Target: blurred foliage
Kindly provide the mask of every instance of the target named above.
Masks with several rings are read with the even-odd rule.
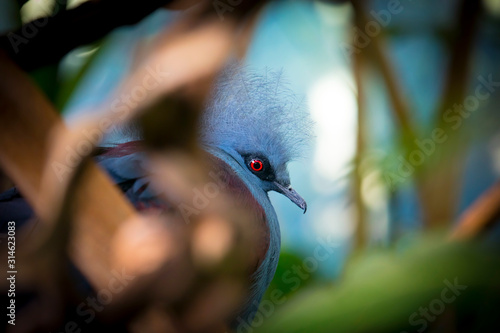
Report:
[[[270,299],[272,291],[278,290],[286,297],[293,295],[300,289],[312,284],[319,279],[319,275],[314,272],[306,273],[310,276],[306,279],[300,279],[298,283],[287,280],[286,272],[293,272],[293,268],[302,266],[303,260],[300,256],[292,252],[290,252],[285,249],[281,251],[278,266],[274,277],[263,299]]]
[[[87,71],[93,63],[94,60],[98,57],[100,48],[106,43],[105,39],[83,48],[88,49],[93,49],[98,48],[96,51],[92,52],[89,56],[85,58],[84,62],[81,66],[76,69],[77,72],[65,79],[59,79],[62,81],[58,92],[55,101],[56,108],[60,111],[64,110],[64,108],[83,77],[84,77]]]
[[[305,290],[282,306],[264,325],[258,332],[348,332],[352,333],[371,332],[422,332],[429,326],[439,330],[440,324],[447,328],[456,327],[452,332],[493,332],[497,324],[496,310],[500,304],[500,289],[498,282],[500,275],[500,259],[493,253],[498,250],[474,243],[452,243],[444,241],[442,237],[433,236],[422,239],[401,253],[392,250],[371,253],[357,259],[349,265],[340,285],[317,287]],[[467,287],[453,301],[445,305],[444,312],[434,316],[429,312],[433,320],[424,320],[419,312],[421,308],[436,307],[435,303],[443,297],[443,290],[448,288],[448,283]],[[449,292],[444,296],[451,297]]]
[[[58,65],[51,65],[35,70],[30,73],[31,78],[33,79],[39,88],[43,91],[50,101],[54,103],[59,92],[60,86],[58,79]]]
[[[97,57],[99,53],[98,50],[96,52],[92,52],[89,56],[85,57],[81,66],[75,68],[75,72],[68,76],[68,71],[62,72],[61,64],[46,66],[35,70],[29,73],[32,78],[38,86],[55,106],[58,111],[62,112],[67,103],[89,68]],[[74,51],[76,52],[91,49],[99,48],[104,44],[103,40],[89,45],[85,46]],[[65,78],[61,74],[65,74]]]

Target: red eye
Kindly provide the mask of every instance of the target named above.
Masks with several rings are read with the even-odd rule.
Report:
[[[251,161],[250,164],[251,169],[256,172],[259,172],[263,170],[263,162],[259,160],[255,159]]]

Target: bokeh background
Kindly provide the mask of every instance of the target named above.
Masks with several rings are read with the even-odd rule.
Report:
[[[485,269],[482,261],[471,255],[478,267],[452,261],[469,252],[463,249],[441,250],[446,238],[465,211],[498,180],[500,173],[500,82],[500,47],[500,0],[468,1],[451,0],[443,2],[427,0],[373,1],[274,1],[267,5],[261,14],[244,62],[254,71],[282,70],[289,86],[302,101],[314,122],[314,135],[302,158],[289,165],[293,187],[308,201],[308,210],[305,215],[287,199],[277,194],[270,194],[281,223],[282,251],[279,267],[266,299],[272,299],[272,292],[278,290],[287,302],[273,302],[273,312],[286,313],[263,321],[292,322],[286,331],[301,331],[286,311],[304,311],[308,304],[321,304],[306,291],[321,286],[337,286],[354,260],[360,256],[366,265],[353,276],[391,284],[396,298],[386,303],[406,309],[403,304],[425,305],[422,300],[412,301],[410,295],[424,295],[425,286],[441,291],[444,279],[454,280],[455,273],[446,274],[446,269],[459,269],[464,274]],[[99,42],[74,50],[58,64],[31,74],[58,107],[70,125],[80,115],[98,110],[133,66],[134,58],[155,35],[170,24],[178,14],[161,9],[136,25],[117,29]],[[24,5],[21,18],[25,22],[59,8],[52,0],[30,0]],[[472,111],[460,113],[453,107],[463,105],[482,83],[489,96],[471,104]],[[354,285],[343,292],[359,291],[358,302],[364,302],[366,295],[377,297],[388,291],[378,283],[371,289],[361,280],[360,286],[368,288],[366,294]],[[435,143],[428,155],[414,141],[427,142],[436,128],[442,129],[446,138],[443,143]],[[496,250],[500,230],[494,223],[481,240],[480,247],[489,246]],[[403,278],[412,278],[405,265],[419,273],[444,269],[436,281],[424,274],[416,281],[399,286]],[[406,319],[382,326],[381,332],[410,325],[415,330],[420,326],[407,322],[412,310],[395,315]],[[409,257],[396,263],[369,254],[386,252]],[[419,149],[424,162],[413,165],[409,156]],[[483,284],[493,288],[495,278],[500,278],[496,271],[483,274],[492,278]],[[363,321],[376,320],[394,313],[388,310],[382,314],[363,317]],[[127,139],[110,135],[103,144],[115,143]],[[3,15],[0,28],[8,30],[10,15]],[[486,247],[492,258],[483,262],[497,263],[496,251]],[[332,250],[318,260],[318,246]],[[461,330],[445,325],[435,331],[457,332]],[[480,296],[470,298],[468,304],[480,304]],[[308,316],[313,323],[315,310],[313,305]],[[68,1],[69,6],[76,6],[79,1]],[[404,296],[409,285],[415,288]],[[494,81],[486,88],[484,80]],[[337,331],[355,331],[344,327]],[[438,233],[429,240],[424,236]],[[346,317],[352,316],[347,305]],[[262,325],[255,323],[248,331]],[[9,13],[7,6],[0,12]]]

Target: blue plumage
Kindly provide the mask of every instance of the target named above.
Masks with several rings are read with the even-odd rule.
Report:
[[[231,147],[236,150],[243,151],[251,150],[260,152],[267,156],[275,167],[279,166],[279,171],[283,171],[286,163],[299,155],[309,139],[311,123],[308,116],[292,91],[287,88],[282,72],[267,71],[263,76],[244,69],[240,66],[230,65],[222,74],[217,82],[213,94],[202,119],[201,130],[201,142],[206,145],[220,147]]]
[[[301,104],[283,82],[282,72],[267,72],[263,75],[250,73],[237,66],[230,66],[222,75],[217,84],[212,98],[202,119],[200,140],[205,149],[228,164],[239,176],[265,211],[270,234],[269,247],[263,262],[255,273],[251,296],[246,307],[241,316],[243,320],[250,322],[265,291],[273,278],[277,266],[280,249],[280,229],[276,214],[266,192],[273,190],[285,195],[305,210],[305,203],[290,186],[290,179],[287,169],[287,163],[299,155],[301,149],[306,145],[310,135],[311,122],[307,113],[301,108]],[[263,175],[252,170],[248,161],[252,159],[266,160],[270,173]]]

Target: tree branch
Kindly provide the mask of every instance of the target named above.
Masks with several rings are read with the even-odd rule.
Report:
[[[74,9],[63,11],[52,17],[41,18],[26,24],[19,29],[0,38],[0,48],[4,49],[13,60],[24,70],[31,70],[58,62],[63,56],[76,47],[97,41],[114,29],[121,26],[135,24],[160,7],[170,4],[174,0],[147,0],[143,1],[127,0],[98,0],[84,3]]]
[[[452,239],[468,239],[479,235],[487,230],[496,221],[500,218],[500,182],[497,182],[478,198],[462,215],[459,219],[458,223],[451,236]]]

